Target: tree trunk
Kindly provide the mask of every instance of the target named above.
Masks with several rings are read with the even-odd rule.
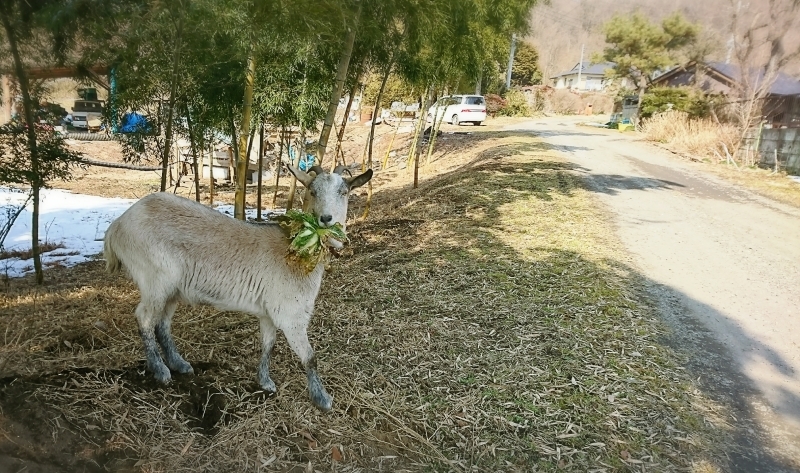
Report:
[[[300,145],[296,149],[296,154],[295,158],[291,158],[291,146],[289,147],[290,151],[290,163],[294,166],[298,166],[303,152],[304,152],[305,130],[301,128],[300,137]],[[286,211],[293,209],[294,200],[296,192],[296,187],[297,179],[292,176],[290,182],[287,200],[287,204]]]
[[[402,122],[402,117],[398,122],[392,135],[392,137],[386,151],[382,165],[381,169],[383,170],[387,168],[389,156],[392,150],[393,144]]]
[[[256,221],[262,221],[261,215],[262,211],[262,195],[263,173],[264,149],[264,125],[262,121],[260,128],[260,134],[259,132],[260,141],[258,161],[257,192],[257,206]]]
[[[344,117],[337,136],[337,143],[334,155],[334,162],[330,169],[335,168],[337,159],[339,154],[349,116],[355,94],[357,91],[359,83],[360,74],[356,78],[356,80],[350,92],[347,104],[344,113]],[[342,165],[346,165],[343,159]]]
[[[368,147],[366,169],[372,169],[372,157],[375,128],[377,116],[373,113],[368,141]],[[376,98],[375,111],[379,113],[384,90],[393,65],[393,57],[386,69]],[[372,195],[372,185],[371,180],[368,183],[368,189],[362,220],[366,220],[368,216],[370,208]]]
[[[645,93],[647,86],[646,78],[643,74],[640,80],[638,90],[638,101],[636,115],[636,120],[634,124],[638,127],[638,124],[640,121],[643,97]]]
[[[427,120],[427,103],[429,92],[426,88],[425,94],[421,101],[420,114],[415,127],[415,131],[409,151],[407,162],[407,167],[415,166],[414,175],[415,173],[415,184],[417,180],[416,176],[417,174],[417,169],[416,169],[418,145],[422,131]]]
[[[231,136],[231,145],[229,148],[229,175],[231,184],[235,183],[236,170],[238,166],[239,150],[237,136],[237,134],[233,117],[229,117],[229,124]]]
[[[414,145],[414,177],[413,188],[417,188],[418,186],[419,155],[417,148],[420,140],[418,138]],[[423,111],[427,109],[429,105],[428,103],[429,101],[430,89],[427,89],[425,98],[423,101]],[[421,131],[424,127],[424,123],[427,121],[424,118],[420,120],[422,125],[419,128],[418,133],[421,133]]]
[[[436,107],[433,121],[431,125],[431,133],[429,137],[429,144],[426,159],[426,165],[430,163],[431,158],[435,144],[436,139],[442,123],[444,120],[444,112],[440,118],[438,118],[438,113],[439,105],[437,99],[437,107]]]
[[[277,196],[279,187],[279,183],[281,170],[281,160],[282,154],[284,147],[284,142],[286,139],[286,133],[285,126],[282,126],[281,129],[280,142],[280,146],[279,153],[277,154],[275,171],[276,175],[275,188],[272,201],[272,205],[273,209],[277,207]],[[288,152],[288,142],[287,144],[287,154]]]
[[[23,109],[27,130],[28,145],[30,153],[32,178],[31,182],[33,205],[31,228],[32,252],[36,282],[41,285],[43,281],[43,273],[39,243],[39,219],[40,189],[43,184],[39,171],[40,167],[32,100],[30,93],[28,78],[18,48],[16,32],[10,22],[8,13],[3,11],[2,20],[10,48],[19,85],[23,100]]]
[[[209,182],[209,206],[213,208],[214,196],[215,189],[213,171],[214,152],[213,139],[209,144],[209,175],[210,173]]]
[[[197,202],[200,202],[200,187],[199,166],[196,140],[192,123],[191,116],[187,107],[186,112],[188,133],[193,156],[193,167],[195,191],[195,197]],[[202,149],[201,145],[200,149]]]
[[[168,116],[165,131],[165,141],[162,160],[162,171],[160,191],[165,193],[167,185],[167,178],[169,170],[169,158],[171,151],[172,132],[174,115],[174,109],[177,93],[178,71],[180,60],[180,53],[182,41],[182,29],[183,19],[179,18],[175,41],[175,48],[173,56],[173,67],[170,88],[170,95],[168,105]]]
[[[394,62],[392,58],[386,69],[376,98],[375,111],[379,112],[384,90]],[[372,156],[373,144],[376,121],[376,115],[374,112],[370,128],[368,151],[367,164],[367,168],[372,168]]]
[[[253,95],[255,68],[254,46],[251,45],[251,50],[248,60],[248,68],[245,82],[244,101],[239,143],[239,153],[243,152],[247,145],[246,141],[249,133]],[[249,161],[249,155],[238,154],[239,158],[237,165],[235,192],[234,217],[240,220],[245,220],[246,182],[246,177]]]
[[[356,28],[360,17],[361,9],[361,3],[359,3],[358,13],[356,15],[356,24],[348,32],[337,68],[336,81],[333,89],[331,95],[326,116],[318,144],[317,157],[317,164],[321,166],[322,164],[330,133],[332,128],[348,69],[356,34]]]

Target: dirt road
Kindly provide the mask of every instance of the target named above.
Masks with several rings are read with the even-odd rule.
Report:
[[[620,239],[631,255],[631,264],[640,271],[659,310],[673,331],[668,342],[688,355],[688,367],[704,391],[727,407],[727,420],[733,429],[736,447],[729,452],[732,472],[767,472],[800,471],[800,285],[800,210],[771,201],[725,182],[702,171],[701,166],[676,157],[631,135],[576,125],[575,119],[547,118],[510,126],[506,129],[537,133],[566,154],[614,216]]]

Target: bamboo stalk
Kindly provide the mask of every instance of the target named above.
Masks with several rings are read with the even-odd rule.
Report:
[[[394,131],[382,163],[382,170],[387,168],[389,156],[392,150],[394,141],[399,129],[402,122],[402,118],[401,117]]]
[[[275,171],[276,173],[275,188],[272,201],[272,207],[276,209],[277,203],[277,196],[279,187],[279,183],[281,170],[281,157],[283,152],[284,146],[284,141],[287,141],[287,155],[288,153],[288,140],[286,137],[286,133],[285,126],[282,125],[281,130],[280,139],[279,137],[280,144],[280,148],[276,158],[276,162]]]
[[[213,173],[213,168],[214,152],[213,141],[209,143],[209,197],[209,206],[213,208],[214,199],[215,185]]]
[[[257,190],[257,206],[256,221],[262,221],[261,215],[262,213],[262,195],[263,173],[264,149],[264,125],[262,121],[260,128],[260,139],[258,163]]]
[[[243,154],[249,132],[253,95],[255,71],[255,57],[254,46],[251,46],[251,50],[248,58],[248,68],[245,82],[244,101],[239,142],[237,169],[235,185],[235,194],[234,217],[240,220],[245,220],[246,187],[247,173],[249,161],[249,154]],[[235,141],[236,138],[234,134],[231,140]]]

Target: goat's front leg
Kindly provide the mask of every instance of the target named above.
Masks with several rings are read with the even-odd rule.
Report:
[[[262,342],[262,356],[258,372],[258,381],[261,388],[268,392],[273,393],[277,391],[276,385],[270,377],[269,368],[271,353],[276,341],[276,328],[268,315],[264,315],[259,318]]]
[[[314,352],[307,338],[306,325],[296,324],[282,329],[292,350],[297,354],[306,370],[309,394],[313,404],[320,409],[324,411],[329,411],[332,407],[333,398],[327,393],[317,373],[317,364]]]

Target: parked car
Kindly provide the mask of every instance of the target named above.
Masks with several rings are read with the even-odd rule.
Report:
[[[76,100],[73,105],[72,122],[72,127],[79,128],[88,129],[90,120],[102,120],[104,101],[86,100]]]
[[[434,115],[437,121],[444,117],[444,120],[454,125],[458,125],[463,122],[469,122],[479,126],[486,118],[486,103],[484,97],[479,95],[453,95],[439,98],[428,110],[428,120],[434,121]]]

